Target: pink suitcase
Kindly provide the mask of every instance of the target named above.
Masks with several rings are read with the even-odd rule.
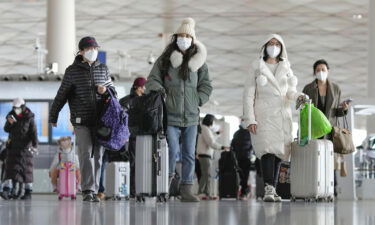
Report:
[[[59,172],[58,185],[58,197],[60,201],[63,197],[69,197],[73,200],[76,199],[77,188],[76,173],[76,168],[73,162],[66,162],[61,164],[61,168]]]

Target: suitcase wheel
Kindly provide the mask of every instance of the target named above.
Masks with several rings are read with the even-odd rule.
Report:
[[[116,200],[120,201],[121,199],[121,197],[117,196],[116,195],[115,200]]]
[[[76,196],[71,196],[71,200],[76,200]]]
[[[290,200],[292,201],[290,202],[295,202],[296,200],[296,199],[293,195]]]
[[[62,200],[64,198],[62,196],[58,196],[58,200]]]
[[[138,195],[136,198],[136,202],[141,202],[141,203],[145,202],[145,198],[142,196]]]
[[[167,202],[167,196],[164,194],[160,194],[162,195],[157,196],[157,202],[162,202],[160,203]]]

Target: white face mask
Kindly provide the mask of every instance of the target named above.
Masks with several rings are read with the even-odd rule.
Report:
[[[277,46],[273,45],[268,45],[270,46],[267,46],[266,50],[268,55],[272,58],[275,58],[280,54],[281,48]]]
[[[96,61],[98,54],[98,50],[94,49],[90,49],[90,50],[85,51],[83,55],[85,59],[91,62],[92,62]]]
[[[17,115],[22,113],[22,109],[21,108],[17,108],[15,109],[14,110],[14,111]]]
[[[317,79],[322,81],[326,81],[328,76],[328,72],[321,71],[321,72],[316,73]]]
[[[246,125],[245,121],[241,121],[240,126],[245,129],[247,128]]]
[[[180,50],[183,51],[188,50],[186,49],[190,48],[192,42],[192,38],[184,37],[177,37],[177,44]]]

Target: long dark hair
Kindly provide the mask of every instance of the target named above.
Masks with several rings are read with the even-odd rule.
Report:
[[[264,45],[263,46],[263,60],[266,61],[269,57],[268,53],[267,52],[267,46],[268,42]],[[281,57],[283,50],[283,46],[280,41],[279,41],[281,45],[279,46],[281,46],[280,49],[281,49],[279,55],[276,57],[277,61],[283,61],[283,59]]]
[[[180,52],[181,52],[177,45],[177,34],[174,34],[171,39],[171,40],[170,44],[166,47],[160,58],[161,58],[161,68],[162,76],[166,76],[171,65],[170,58],[171,54],[176,50]],[[188,64],[192,56],[194,56],[197,52],[197,47],[194,43],[194,38],[189,49],[187,49],[183,55],[183,61],[179,71],[179,75],[183,80],[187,80],[189,77],[189,73],[190,73],[189,69]]]

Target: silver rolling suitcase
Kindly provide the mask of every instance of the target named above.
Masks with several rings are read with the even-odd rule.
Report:
[[[309,107],[308,120],[308,143],[302,147],[300,137],[301,137],[300,116],[299,117],[299,130],[298,141],[292,142],[291,159],[291,171],[290,175],[291,183],[291,200],[294,201],[297,199],[303,199],[306,201],[314,200],[316,201],[320,200],[333,201],[334,197],[334,162],[333,145],[331,141],[322,139],[311,139],[311,107]]]
[[[107,199],[117,200],[121,200],[123,198],[128,199],[129,197],[130,183],[130,166],[129,162],[112,162],[107,165],[106,171],[105,182],[105,188]]]
[[[157,200],[161,202],[166,202],[167,200],[169,188],[168,181],[168,175],[169,167],[168,150],[166,138],[164,136],[154,135],[140,135],[136,137],[136,148],[135,171],[135,184],[137,199],[137,201],[145,201],[145,197],[157,197]]]

